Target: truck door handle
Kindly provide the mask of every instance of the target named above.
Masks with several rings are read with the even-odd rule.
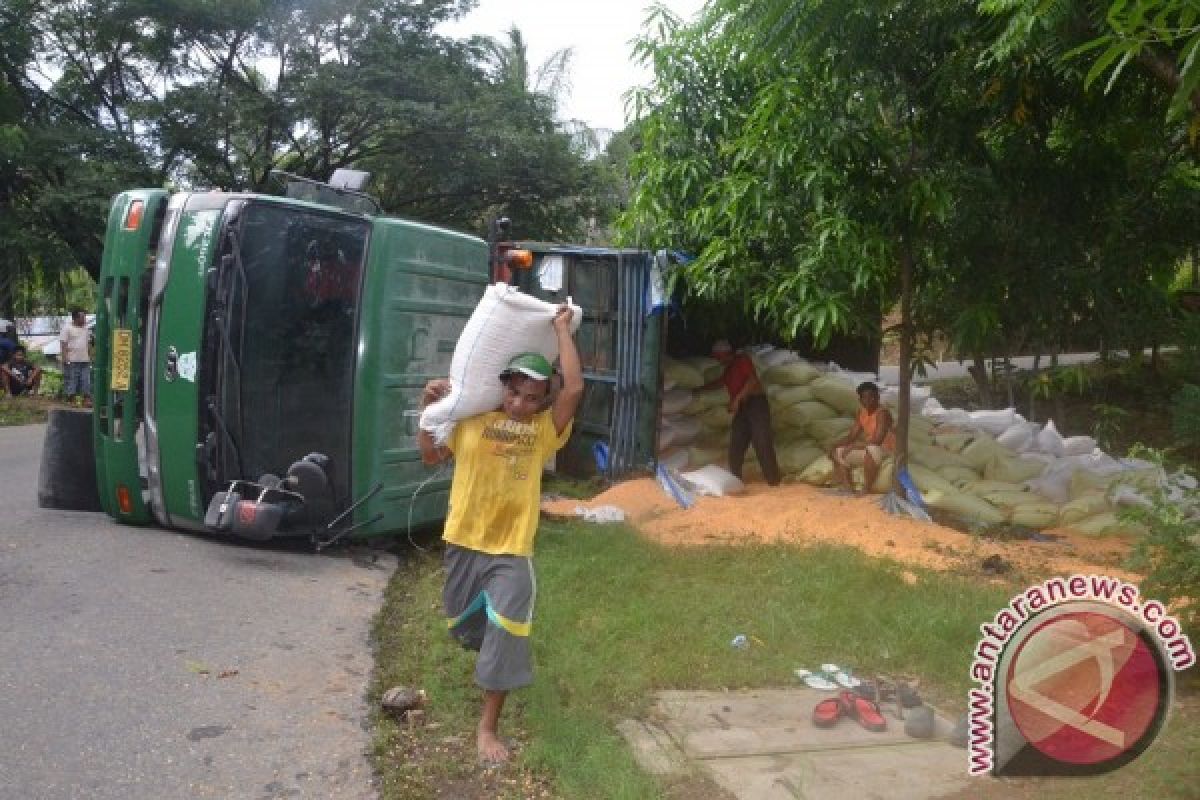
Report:
[[[168,347],[164,361],[164,379],[169,382],[176,380],[178,376],[178,353],[174,346]]]

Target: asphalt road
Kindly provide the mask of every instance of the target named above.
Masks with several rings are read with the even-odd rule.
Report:
[[[304,549],[247,547],[187,534],[119,526],[101,514],[58,512],[37,509],[36,484],[44,427],[0,428],[0,800],[168,800],[172,798],[372,798],[377,795],[367,756],[370,746],[364,697],[372,663],[367,631],[395,565],[393,557],[366,549],[316,556]]]

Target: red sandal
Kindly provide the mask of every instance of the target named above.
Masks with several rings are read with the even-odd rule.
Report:
[[[812,723],[819,728],[827,728],[833,726],[840,719],[844,712],[844,707],[840,700],[834,696],[822,700],[815,705],[812,714]]]
[[[886,730],[886,721],[879,708],[878,704],[851,691],[844,691],[839,694],[838,700],[842,707],[843,713],[856,720],[866,729],[873,732],[882,732]]]

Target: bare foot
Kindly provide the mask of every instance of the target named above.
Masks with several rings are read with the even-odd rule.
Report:
[[[508,760],[510,755],[508,749],[499,738],[495,732],[485,730],[481,728],[477,730],[477,747],[480,760],[486,765],[496,765],[504,763]]]

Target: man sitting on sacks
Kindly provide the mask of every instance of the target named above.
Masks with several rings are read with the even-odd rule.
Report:
[[[514,357],[499,377],[506,388],[501,409],[458,421],[444,447],[439,447],[430,433],[421,429],[417,437],[424,463],[434,465],[454,457],[456,464],[444,530],[446,579],[443,596],[450,632],[466,647],[478,651],[474,678],[483,691],[483,708],[476,735],[480,760],[487,765],[505,761],[510,754],[498,734],[498,721],[508,692],[533,682],[529,643],[536,587],[531,557],[540,508],[541,478],[544,463],[566,443],[585,387],[580,362],[570,330],[572,310],[563,305],[552,320],[560,352],[562,386],[549,405],[553,368],[543,355],[531,352]],[[433,380],[425,387],[421,405],[430,405],[450,392],[448,380]]]
[[[862,465],[864,473],[863,491],[868,493],[874,485],[885,457],[894,452],[895,444],[894,422],[890,411],[881,405],[879,388],[873,382],[863,382],[856,389],[861,407],[854,422],[845,437],[833,445],[830,456],[834,464],[834,479],[845,489],[852,491],[851,468]]]
[[[730,397],[728,408],[733,417],[728,454],[729,471],[741,480],[743,463],[748,446],[752,443],[765,479],[770,486],[777,486],[782,478],[774,447],[770,410],[764,388],[748,355],[735,352],[727,340],[719,340],[712,345],[712,356],[723,366],[722,376],[701,387],[704,391],[724,384]]]

